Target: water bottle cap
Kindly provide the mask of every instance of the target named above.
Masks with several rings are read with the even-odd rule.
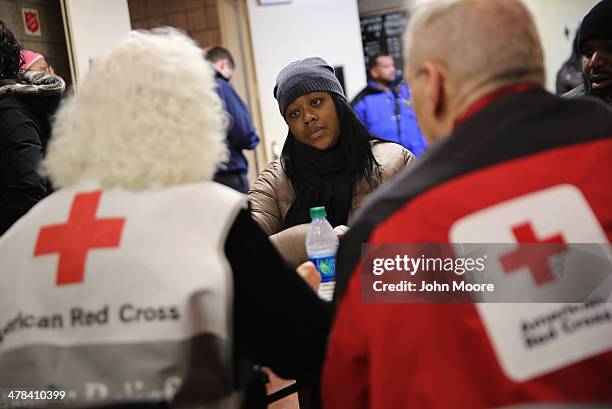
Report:
[[[310,213],[311,219],[313,219],[319,217],[326,217],[326,211],[324,206],[319,206],[321,207],[314,207],[310,208]]]

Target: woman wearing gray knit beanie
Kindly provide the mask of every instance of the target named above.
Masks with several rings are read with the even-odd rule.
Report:
[[[365,197],[400,171],[412,160],[413,155],[400,145],[376,139],[358,119],[347,101],[341,86],[334,74],[334,69],[321,58],[313,57],[291,63],[279,73],[274,90],[281,114],[288,125],[289,129],[280,160],[273,161],[259,176],[249,192],[253,217],[270,237],[285,258],[295,265],[307,260],[304,242],[310,220],[309,208],[319,206],[325,206],[329,222],[341,232]]]

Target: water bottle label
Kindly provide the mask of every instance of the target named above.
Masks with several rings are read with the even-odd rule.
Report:
[[[331,281],[335,280],[335,270],[336,256],[323,256],[321,257],[316,257],[310,258],[310,261],[314,263],[317,269],[320,273],[322,278],[322,283]]]

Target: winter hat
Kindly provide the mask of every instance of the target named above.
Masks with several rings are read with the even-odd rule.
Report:
[[[20,68],[24,70],[28,70],[35,62],[43,58],[43,56],[42,55],[30,50],[22,50],[22,54],[24,58],[25,62],[22,64]]]
[[[296,99],[303,95],[313,92],[327,92],[336,94],[346,101],[346,97],[338,80],[334,74],[334,69],[324,60],[318,57],[312,57],[293,62],[281,70],[277,77],[274,89],[274,96],[278,102],[281,115],[284,116],[287,107]]]
[[[612,39],[612,0],[602,0],[596,5],[590,11],[583,19],[579,30],[578,39],[578,48],[581,49],[584,42],[593,39],[603,39],[608,40]]]

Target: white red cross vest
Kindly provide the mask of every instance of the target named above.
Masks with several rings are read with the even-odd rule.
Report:
[[[82,184],[58,191],[37,205],[0,239],[0,384],[5,388],[55,388],[66,393],[66,398],[80,408],[104,401],[159,400],[173,401],[178,406],[211,408],[234,407],[238,398],[232,379],[232,278],[230,266],[224,255],[224,241],[237,213],[246,203],[245,197],[221,185],[208,182],[143,191],[130,191],[122,189],[102,190],[94,184]]]

